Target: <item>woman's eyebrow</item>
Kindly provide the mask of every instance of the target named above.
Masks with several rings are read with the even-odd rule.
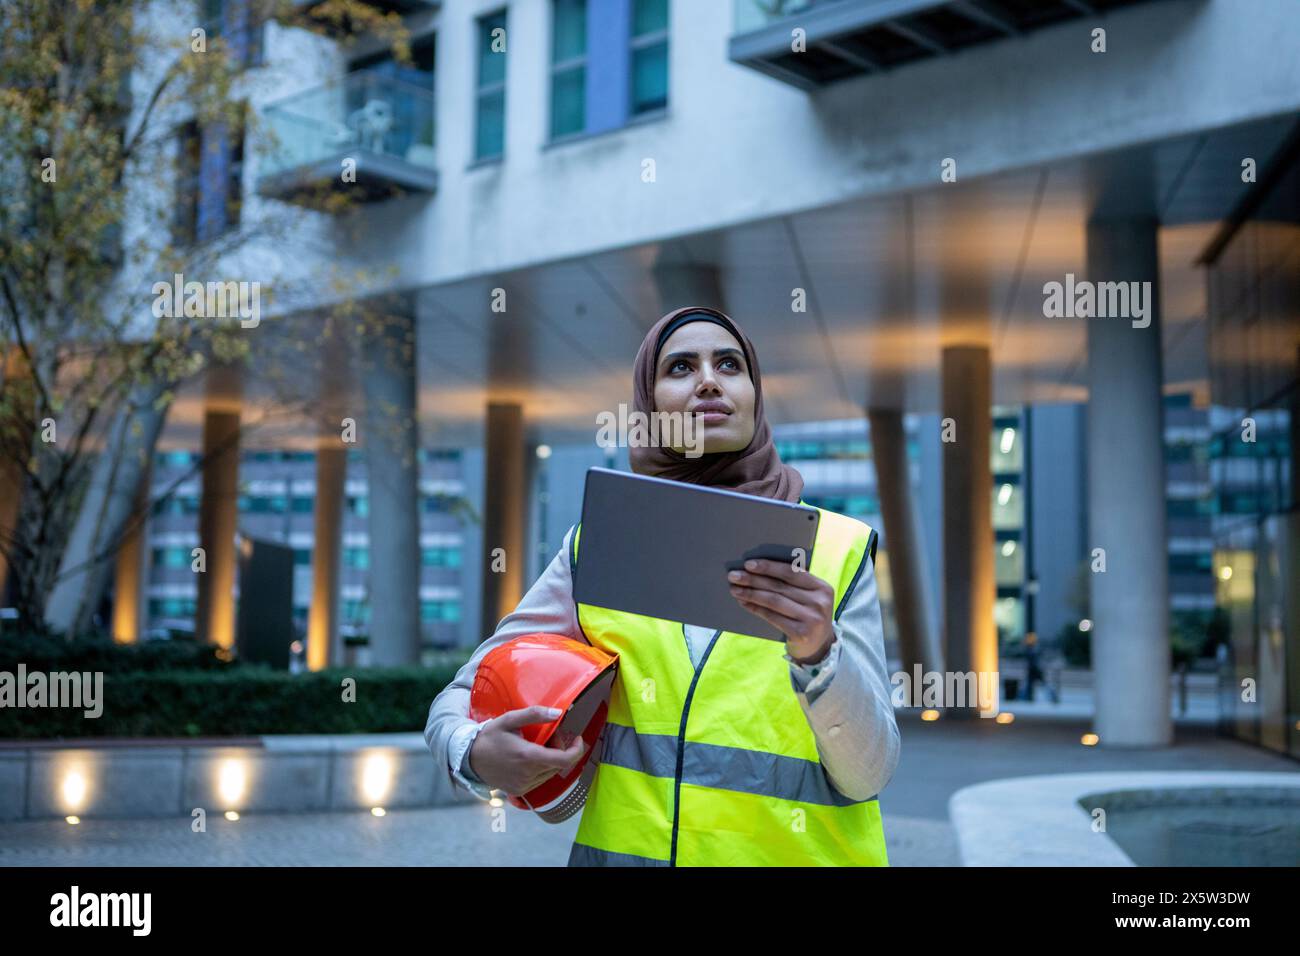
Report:
[[[676,351],[666,356],[662,361],[667,362],[681,358],[697,359],[700,353],[693,351]],[[714,350],[712,354],[715,359],[724,355],[732,354],[743,361],[743,353],[739,350],[733,347],[722,347]]]

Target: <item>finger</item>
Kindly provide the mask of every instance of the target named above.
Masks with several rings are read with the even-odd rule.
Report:
[[[542,705],[534,705],[527,707],[509,711],[495,718],[494,722],[497,727],[508,730],[518,730],[526,726],[541,723],[548,723],[557,719],[562,715],[562,711]]]
[[[775,578],[806,589],[815,589],[826,583],[821,579],[816,577],[806,570],[796,570],[791,563],[766,559],[751,559],[745,562],[745,571]],[[751,563],[755,564],[753,568],[748,567]]]
[[[520,757],[531,762],[538,770],[558,770],[567,772],[585,751],[585,743],[581,737],[577,737],[569,748],[561,749],[542,746],[525,741],[520,741],[521,748],[518,752]]]
[[[554,770],[548,770],[536,775],[521,787],[521,793],[527,793],[541,786],[557,775],[558,771]]]
[[[738,598],[739,603],[747,610],[770,623],[788,638],[793,634],[798,635],[801,627],[800,622],[761,606]]]
[[[792,598],[779,590],[739,585],[731,585],[732,592],[736,597],[761,606],[795,620],[811,619],[815,608]],[[802,594],[807,592],[796,592]]]

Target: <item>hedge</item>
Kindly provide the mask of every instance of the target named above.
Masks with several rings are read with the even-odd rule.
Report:
[[[35,739],[90,737],[209,737],[272,734],[334,734],[423,731],[432,699],[452,680],[463,657],[445,659],[433,667],[369,668],[336,668],[294,675],[260,666],[234,666],[218,670],[154,671],[104,674],[101,716],[87,719],[80,708],[0,708],[0,738]],[[344,702],[343,679],[355,679],[355,701]]]
[[[149,641],[130,644],[120,644],[105,636],[88,636],[65,640],[62,636],[0,634],[0,670],[15,673],[20,662],[30,671],[101,671],[105,673],[186,670],[218,670],[241,666],[222,659],[217,646],[192,640]]]

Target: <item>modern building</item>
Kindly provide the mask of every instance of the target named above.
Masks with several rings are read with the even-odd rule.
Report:
[[[539,461],[592,438],[594,415],[626,401],[630,359],[654,319],[680,304],[716,305],[741,320],[762,353],[769,412],[777,423],[870,421],[878,473],[838,484],[830,464],[818,494],[864,509],[879,504],[901,656],[933,668],[996,670],[999,635],[1066,624],[1077,554],[1085,556],[1098,732],[1102,745],[1165,746],[1174,739],[1169,694],[1171,609],[1204,611],[1204,521],[1209,516],[1218,604],[1230,612],[1233,677],[1256,681],[1256,701],[1234,705],[1234,733],[1300,755],[1300,552],[1295,475],[1298,344],[1300,25],[1292,0],[449,0],[393,3],[413,35],[411,62],[398,64],[373,36],[352,44],[226,13],[223,23],[247,59],[248,134],[182,126],[177,141],[196,161],[179,188],[197,241],[279,216],[288,233],[223,261],[217,274],[293,289],[254,329],[259,357],[284,340],[313,342],[341,299],[364,299],[386,323],[337,349],[323,340],[307,383],[329,412],[278,435],[271,448],[316,451],[312,568],[335,568],[365,527],[373,662],[416,660],[425,588],[443,587],[419,561],[425,526],[422,449],[466,449],[458,478],[482,518],[482,553],[461,555],[461,623],[476,634],[515,605],[539,559],[558,544],[564,495],[551,471],[543,501],[526,494]],[[209,567],[195,598],[200,633],[228,644],[241,459],[231,440],[281,404],[258,361],[200,382],[173,405],[161,450],[207,453],[196,494]],[[331,605],[341,584],[315,570],[306,641],[312,667],[333,659],[346,615]],[[1207,426],[1216,454],[1203,463],[1165,451]],[[347,483],[364,469],[369,512],[344,516]],[[349,462],[336,427],[345,418],[359,423],[361,462]],[[1202,463],[1234,518],[1203,507]],[[908,435],[948,435],[917,449],[922,477],[912,486]],[[1248,416],[1258,424],[1253,449],[1242,453],[1237,429]],[[1027,453],[1001,442],[1018,421]],[[1195,414],[1165,403],[1189,392]],[[360,277],[339,292],[339,271]]]

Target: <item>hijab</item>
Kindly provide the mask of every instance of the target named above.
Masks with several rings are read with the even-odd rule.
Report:
[[[675,310],[663,316],[647,333],[636,356],[633,372],[634,408],[648,416],[655,413],[654,394],[656,368],[662,345],[677,328],[694,321],[711,321],[725,328],[741,346],[755,393],[754,428],[749,445],[738,451],[708,453],[692,458],[670,448],[634,446],[629,449],[630,464],[635,473],[689,483],[712,486],[747,494],[798,503],[804,485],[803,478],[797,470],[781,461],[774,444],[765,412],[758,360],[751,341],[728,316],[714,309],[691,307]]]

